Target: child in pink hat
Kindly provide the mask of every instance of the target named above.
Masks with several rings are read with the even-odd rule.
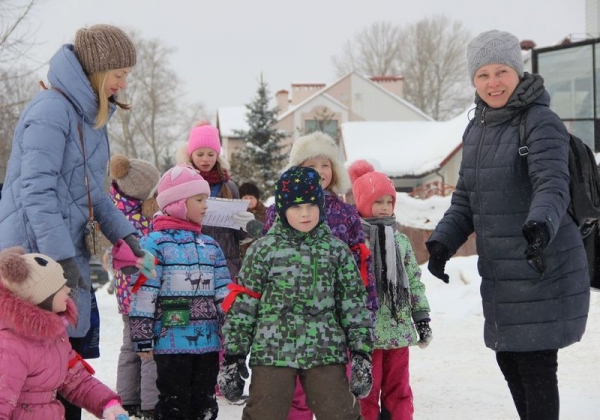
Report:
[[[361,414],[365,420],[376,420],[381,418],[412,419],[414,410],[412,391],[409,382],[409,346],[417,344],[421,348],[427,347],[433,337],[429,325],[429,304],[425,294],[425,286],[420,280],[421,272],[408,237],[398,231],[394,212],[396,201],[396,191],[393,183],[385,174],[375,171],[370,163],[364,160],[360,160],[353,163],[348,170],[352,184],[352,191],[355,203],[362,220],[362,226],[373,260],[372,268],[374,273],[379,300],[374,332],[375,338],[375,348],[372,358],[373,387],[368,396],[360,400]]]
[[[185,165],[178,165],[167,171],[159,181],[156,200],[163,214],[153,220],[152,232],[142,238],[140,245],[154,255],[156,264],[156,276],[148,279],[138,278],[133,289],[140,288],[132,297],[129,315],[131,338],[135,351],[143,358],[154,358],[157,369],[157,386],[160,396],[155,411],[155,418],[197,418],[216,419],[218,411],[215,392],[219,361],[219,352],[222,348],[220,331],[223,318],[221,303],[229,292],[227,286],[232,282],[223,251],[213,238],[203,233],[202,223],[207,209],[206,200],[210,193],[209,183],[192,167]]]

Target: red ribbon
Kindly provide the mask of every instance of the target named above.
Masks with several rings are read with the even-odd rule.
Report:
[[[234,302],[237,297],[240,293],[244,293],[254,298],[259,299],[261,298],[261,293],[256,292],[237,284],[231,283],[227,286],[230,292],[224,300],[222,304],[222,308],[224,312],[228,312],[228,311]]]
[[[75,356],[68,362],[68,368],[69,370],[73,368],[79,362],[81,362],[83,366],[91,375],[95,375],[95,370],[93,369],[91,365],[86,362],[79,353],[75,352]]]
[[[358,244],[351,247],[351,251],[359,251],[360,255],[360,273],[364,286],[367,287],[369,283],[368,278],[366,259],[369,257],[371,253],[369,249],[364,242]]]

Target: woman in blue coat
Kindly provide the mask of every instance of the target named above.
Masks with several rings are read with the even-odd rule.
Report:
[[[557,377],[557,350],[579,341],[584,333],[589,310],[590,286],[586,257],[580,232],[567,210],[570,201],[568,159],[569,135],[560,118],[549,108],[550,100],[541,76],[525,73],[518,39],[512,34],[495,30],[482,33],[470,42],[467,53],[470,76],[476,89],[475,115],[463,135],[463,155],[458,183],[450,207],[427,242],[430,254],[429,271],[448,283],[444,269],[446,262],[474,231],[477,236],[478,269],[482,278],[481,291],[484,319],[484,338],[486,346],[495,351],[497,362],[507,382],[520,418],[524,420],[559,420],[559,397]],[[528,154],[522,157],[519,151],[519,127],[522,114],[526,116],[525,135]]]
[[[45,254],[62,264],[72,298],[78,305],[79,320],[76,326],[68,329],[74,350],[81,350],[82,341],[89,329],[92,296],[89,268],[90,253],[84,245],[84,231],[90,216],[90,208],[104,235],[113,243],[122,237],[139,257],[144,255],[139,249],[133,226],[113,204],[103,188],[110,154],[106,124],[117,106],[128,108],[117,101],[117,93],[126,87],[126,79],[136,62],[136,50],[129,37],[121,29],[108,25],[96,25],[76,32],[75,44],[64,44],[51,59],[48,75],[51,88],[38,93],[24,110],[16,127],[0,204],[0,247],[21,246],[28,252]]]

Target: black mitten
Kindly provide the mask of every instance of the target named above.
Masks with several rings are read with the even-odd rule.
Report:
[[[241,399],[244,390],[245,380],[250,376],[246,364],[246,358],[242,355],[229,355],[225,354],[222,365],[217,378],[217,382],[220,390],[224,397],[231,402],[235,402]]]
[[[66,284],[70,289],[69,296],[73,302],[77,305],[78,297],[78,291],[80,279],[80,271],[76,263],[74,258],[68,258],[57,262],[62,266],[64,272],[64,276],[67,280]]]
[[[356,398],[364,398],[368,396],[372,388],[373,379],[372,376],[372,365],[370,356],[363,353],[353,352],[351,355],[351,368],[350,387],[350,391]]]
[[[427,248],[429,252],[430,256],[428,264],[428,268],[429,272],[446,283],[449,283],[449,276],[445,272],[445,266],[450,257],[450,254],[446,246],[441,243],[436,241],[426,243]]]
[[[542,252],[548,245],[550,237],[546,224],[542,222],[532,221],[528,221],[523,225],[522,232],[528,244],[525,254],[528,261],[538,272],[543,273],[545,269],[545,265],[541,257]]]
[[[145,253],[141,249],[139,245],[139,241],[138,237],[134,234],[130,234],[123,238],[123,239],[130,248],[135,256],[140,257],[145,257]],[[138,272],[138,268],[134,266],[126,266],[121,269],[122,273],[128,276],[130,276]]]
[[[429,320],[422,320],[416,323],[416,327],[420,338],[417,344],[421,348],[426,348],[432,340],[432,331],[429,325]]]

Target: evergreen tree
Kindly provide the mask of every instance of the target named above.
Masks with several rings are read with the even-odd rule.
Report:
[[[238,185],[247,181],[253,182],[258,186],[265,198],[272,195],[274,186],[281,170],[287,161],[287,155],[282,153],[282,140],[287,137],[286,133],[276,128],[277,118],[277,108],[269,108],[269,91],[268,86],[261,76],[257,94],[251,103],[245,105],[247,110],[246,119],[249,128],[247,131],[235,130],[235,134],[245,139],[245,147],[232,155],[231,167],[233,178]]]

